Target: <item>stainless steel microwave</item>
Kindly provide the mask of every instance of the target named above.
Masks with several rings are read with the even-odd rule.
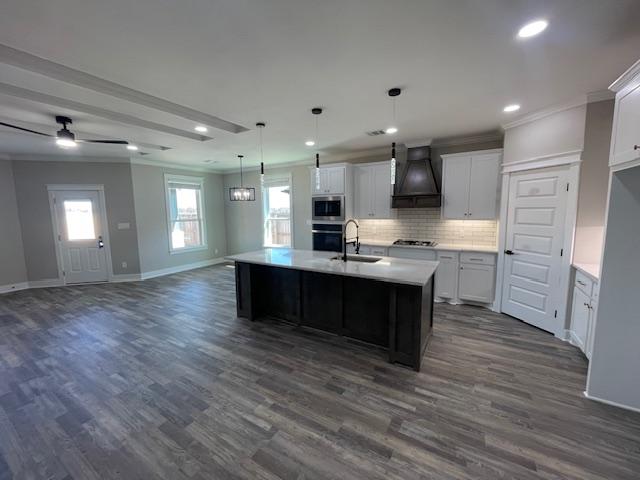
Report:
[[[345,197],[340,195],[336,196],[312,196],[312,219],[316,221],[344,221],[345,217]]]

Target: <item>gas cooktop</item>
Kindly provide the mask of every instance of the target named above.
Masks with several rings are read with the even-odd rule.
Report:
[[[433,241],[408,240],[404,239],[399,239],[395,241],[394,240],[393,245],[400,245],[417,246],[432,247],[437,245],[437,243]]]

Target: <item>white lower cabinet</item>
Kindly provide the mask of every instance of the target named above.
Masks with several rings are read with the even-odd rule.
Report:
[[[458,252],[438,252],[437,257],[439,262],[435,277],[435,295],[442,299],[452,300],[457,298],[458,276]]]
[[[483,303],[492,303],[494,295],[495,275],[495,267],[490,265],[467,263],[461,263],[459,271],[458,297],[462,300]]]
[[[571,342],[580,348],[590,360],[593,347],[593,333],[595,326],[595,313],[597,309],[597,303],[599,291],[599,287],[598,282],[596,282],[578,270],[576,270],[575,277],[571,315],[570,334]]]

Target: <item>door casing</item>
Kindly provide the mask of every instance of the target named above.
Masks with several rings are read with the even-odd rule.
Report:
[[[111,247],[107,218],[106,205],[104,191],[104,185],[100,184],[47,184],[48,197],[52,224],[53,240],[55,245],[56,261],[58,269],[58,280],[63,285],[67,284],[65,276],[63,274],[63,265],[61,247],[58,237],[58,229],[60,224],[54,202],[54,193],[57,191],[85,191],[83,190],[97,191],[102,206],[100,214],[102,225],[104,225],[103,239],[105,244],[105,248],[107,272],[109,282],[113,281],[113,269],[111,251]]]
[[[565,340],[569,340],[569,330],[568,321],[570,317],[569,298],[570,278],[576,225],[581,156],[582,150],[577,150],[554,155],[543,156],[512,164],[503,165],[502,191],[500,209],[498,239],[498,255],[496,285],[496,297],[493,307],[494,311],[502,312],[502,295],[504,279],[505,253],[507,238],[506,226],[509,209],[508,203],[510,182],[512,173],[527,171],[540,170],[553,167],[564,166],[568,169],[567,174],[569,189],[567,197],[563,246],[563,255],[561,259],[561,269],[560,292],[557,308],[558,328],[553,332],[556,337]]]

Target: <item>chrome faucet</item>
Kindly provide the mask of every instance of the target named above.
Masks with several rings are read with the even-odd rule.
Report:
[[[355,219],[350,219],[345,222],[343,229],[343,261],[346,262],[347,260],[347,244],[353,244],[355,248],[355,253],[358,254],[360,246],[359,237],[359,225]],[[356,235],[355,239],[347,240],[347,226],[352,222],[356,227]]]

